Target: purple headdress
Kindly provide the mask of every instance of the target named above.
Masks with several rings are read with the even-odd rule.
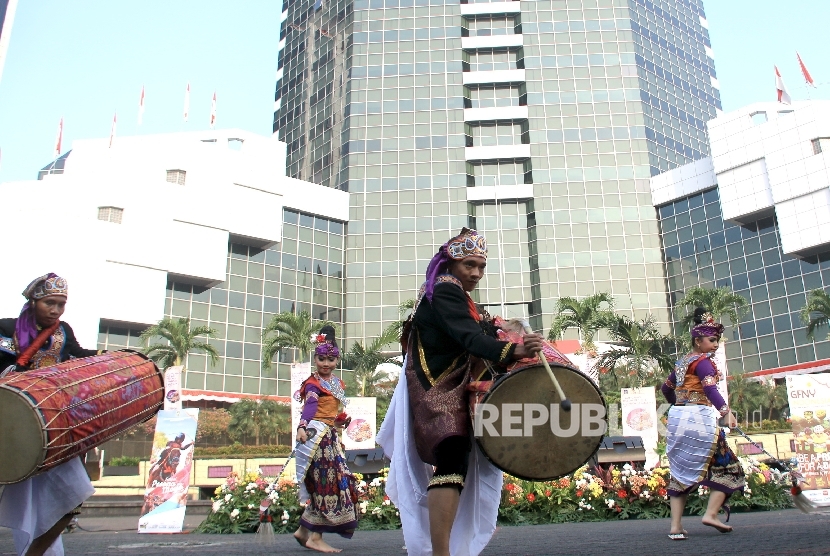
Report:
[[[474,230],[464,227],[459,235],[451,239],[441,246],[430,262],[427,269],[424,295],[431,303],[437,277],[448,272],[450,262],[454,260],[461,260],[470,256],[479,256],[487,259],[487,252],[486,239]]]
[[[38,331],[33,301],[52,296],[68,296],[68,289],[66,280],[53,273],[48,273],[32,281],[21,294],[27,299],[16,322],[15,335],[19,352],[25,350],[38,335]]]
[[[321,355],[325,357],[331,356],[336,357],[340,357],[340,351],[338,347],[326,339],[327,335],[323,333],[312,335],[311,341],[317,343],[314,353],[317,355]]]
[[[716,322],[713,316],[708,312],[701,315],[702,322],[692,327],[691,332],[692,339],[693,338],[715,336],[721,336],[725,327],[720,323]]]

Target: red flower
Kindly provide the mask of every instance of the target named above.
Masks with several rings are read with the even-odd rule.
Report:
[[[623,489],[619,489],[617,492],[617,496],[621,498],[626,498],[627,496],[627,494],[625,490]]]
[[[514,492],[516,489],[516,485],[512,483],[507,483],[504,488],[510,492]]]
[[[548,497],[550,497],[552,493],[552,491],[550,490],[546,490],[545,492],[545,496]]]
[[[536,497],[534,493],[528,493],[526,497],[529,502],[534,502]]]
[[[661,496],[666,496],[667,492],[668,491],[664,488],[660,488],[659,490],[658,488],[658,495]]]
[[[319,345],[319,343],[324,343],[326,340],[326,334],[318,334],[316,337],[316,341]]]
[[[578,490],[577,489],[576,494],[578,497],[582,497],[583,496],[583,492],[582,490]]]
[[[620,511],[621,513],[622,509],[620,506],[616,506],[615,509],[615,511],[619,513]]]

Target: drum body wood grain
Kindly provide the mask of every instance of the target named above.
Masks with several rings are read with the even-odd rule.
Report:
[[[114,352],[86,358],[70,360],[52,367],[21,373],[12,373],[0,379],[0,484],[16,483],[80,455],[154,416],[163,404],[164,390],[163,376],[154,363],[145,356],[134,352]]]
[[[552,370],[573,407],[571,412],[562,411],[559,407],[560,400],[544,367],[540,365],[516,370],[497,379],[478,405],[476,418],[486,420],[498,411],[498,419],[490,420],[491,426],[475,426],[477,442],[488,459],[500,469],[518,478],[529,480],[551,480],[571,473],[588,461],[597,451],[607,428],[606,405],[601,393],[593,382],[578,371],[558,365],[551,365]],[[541,424],[527,428],[527,417],[542,419],[541,412],[528,413],[529,409],[545,407],[549,417]],[[551,428],[551,418],[555,419],[555,427]]]

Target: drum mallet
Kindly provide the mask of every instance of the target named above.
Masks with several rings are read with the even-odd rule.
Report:
[[[538,352],[538,358],[547,372],[560,399],[560,406],[564,411],[569,412],[571,409],[571,401],[567,399],[557,379],[551,369],[542,351]],[[526,334],[532,334],[533,332],[527,320],[522,320],[522,325]]]

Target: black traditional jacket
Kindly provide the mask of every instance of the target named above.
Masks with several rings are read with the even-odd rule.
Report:
[[[481,322],[477,321],[471,314],[469,297],[458,280],[450,275],[441,275],[435,286],[431,303],[420,295],[413,317],[411,332],[412,352],[415,371],[423,388],[427,390],[441,380],[444,376],[465,363],[467,358],[471,355],[500,364],[506,364],[511,361],[516,346],[511,342],[500,341],[485,332]]]
[[[98,351],[84,349],[80,346],[71,327],[65,322],[61,322],[59,327],[49,340],[35,354],[26,368],[18,368],[17,371],[22,371],[52,366],[71,358],[79,358],[97,355]],[[14,337],[16,322],[15,318],[0,319],[0,373],[8,367],[15,364],[19,354],[16,338]]]

